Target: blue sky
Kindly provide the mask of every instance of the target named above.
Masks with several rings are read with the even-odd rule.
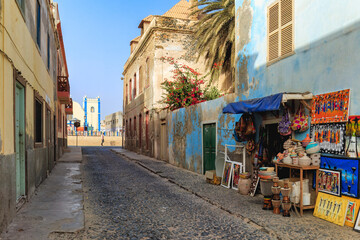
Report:
[[[59,10],[62,27],[71,87],[71,97],[82,105],[82,100],[85,95],[91,98],[100,97],[102,106],[101,113],[101,118],[104,119],[105,115],[121,110],[122,112],[123,84],[121,80],[123,70],[123,66],[130,54],[130,49],[129,42],[140,34],[138,27],[141,20],[149,15],[162,15],[180,0],[105,0],[57,0],[59,6]]]

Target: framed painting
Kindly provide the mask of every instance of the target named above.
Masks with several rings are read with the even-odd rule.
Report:
[[[359,166],[360,158],[351,158],[339,156],[321,156],[321,161],[320,166],[323,168],[333,170],[341,170],[341,191],[342,195],[343,195],[355,198],[359,198],[359,176],[360,164]]]
[[[341,171],[325,169],[320,168],[318,172],[318,191],[330,194],[337,196],[341,196]]]
[[[249,190],[250,196],[254,197],[259,183],[260,177],[258,175],[258,169],[254,168],[251,179],[250,192]]]
[[[346,211],[348,204],[348,200],[344,199],[343,198],[319,192],[317,197],[316,200],[315,208],[313,214],[314,216],[325,220],[344,227],[346,215]]]
[[[313,97],[312,109],[311,116],[311,124],[331,123],[338,122],[347,122],[348,118],[350,98],[350,89],[340,91],[317,95]]]
[[[237,190],[238,190],[239,181],[240,177],[240,175],[242,172],[242,165],[241,163],[233,162],[232,165],[233,165],[232,168],[232,185],[231,183],[232,187],[230,188]]]
[[[221,185],[227,188],[231,188],[230,187],[232,172],[233,163],[230,161],[225,161],[224,164],[223,172],[222,176]]]
[[[352,201],[348,201],[347,209],[346,212],[345,223],[354,224],[355,220],[356,212],[355,213],[356,207],[356,202]]]
[[[360,136],[360,130],[359,126],[360,120],[360,116],[349,116],[349,120],[346,124],[346,133],[345,140],[346,138],[345,144],[346,154],[344,154],[348,157],[356,158],[360,158],[360,140],[358,139]]]
[[[319,143],[321,153],[325,153],[341,155],[345,155],[345,139],[346,123],[331,123],[329,124],[319,124],[311,126],[311,137],[314,141]]]

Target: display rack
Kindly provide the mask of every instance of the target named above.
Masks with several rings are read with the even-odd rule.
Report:
[[[292,169],[296,169],[300,171],[300,202],[301,203],[294,205],[300,209],[300,215],[303,216],[303,210],[306,209],[313,209],[315,208],[315,204],[307,205],[308,206],[303,206],[303,176],[304,172],[311,170],[315,170],[316,171],[316,175],[317,177],[318,175],[319,166],[304,166],[289,164],[279,163],[275,163],[276,173],[278,177],[278,167],[290,168],[290,173],[289,177],[291,178],[292,177],[291,172]],[[317,198],[318,190],[318,178],[316,177],[316,196]]]

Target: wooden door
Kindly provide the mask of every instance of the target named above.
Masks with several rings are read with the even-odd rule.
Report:
[[[142,145],[142,116],[140,113],[139,118],[139,148],[141,151]]]
[[[52,152],[51,147],[52,149],[51,132],[51,111],[48,109],[47,108],[46,115],[46,144],[48,153],[47,156],[48,161],[47,162],[47,170],[50,171],[51,171],[52,161]]]
[[[216,147],[216,124],[214,123],[212,124],[207,124],[203,125],[203,151],[204,155],[203,158],[204,168],[203,166],[204,173],[209,170],[215,170]]]
[[[20,84],[16,82],[15,91],[15,140],[16,162],[16,197],[17,201],[21,199],[25,194],[25,99],[24,95],[25,95],[24,87]]]

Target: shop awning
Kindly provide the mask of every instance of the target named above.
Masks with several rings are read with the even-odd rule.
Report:
[[[230,113],[234,114],[259,112],[272,111],[279,110],[282,102],[286,102],[290,100],[308,100],[312,99],[313,95],[307,92],[308,93],[280,93],[273,95],[261,98],[254,99],[242,101],[237,102],[228,104],[227,106],[223,108],[223,113]]]

